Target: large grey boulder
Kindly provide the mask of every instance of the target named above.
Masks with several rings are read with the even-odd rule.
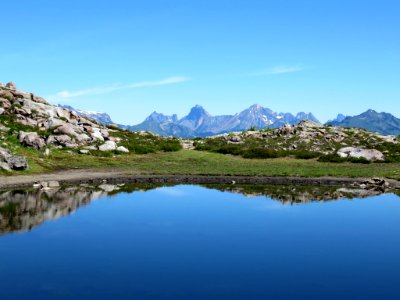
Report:
[[[70,143],[72,142],[72,138],[70,136],[66,135],[60,135],[54,136],[56,135],[50,135],[47,139],[46,141],[47,145],[63,145],[63,146],[68,143]]]
[[[0,147],[0,169],[7,170],[5,171],[18,170],[24,170],[28,168],[28,164],[26,159],[24,157],[20,156],[15,156],[11,155],[9,151],[7,149],[3,148]]]
[[[51,129],[59,127],[65,124],[66,124],[66,122],[60,119],[54,118],[49,118],[44,124],[44,125],[46,129]]]
[[[79,135],[75,136],[75,140],[80,144],[84,144],[92,140],[91,139],[87,134],[81,133],[83,134],[77,134]]]
[[[10,92],[17,98],[31,100],[31,94],[26,92],[13,90],[13,91]]]
[[[71,124],[67,123],[66,123],[61,126],[56,128],[54,131],[56,133],[69,135],[74,136],[76,136],[79,129],[75,126]],[[80,131],[79,133],[81,133]]]
[[[337,153],[340,157],[345,158],[364,158],[370,161],[383,161],[385,158],[382,152],[379,151],[375,149],[364,149],[356,147],[345,147],[340,149]]]
[[[46,146],[46,144],[44,140],[35,132],[26,132],[20,131],[19,134],[19,141],[24,145],[28,147],[34,148],[34,149],[38,150]]]
[[[104,137],[102,135],[100,131],[93,131],[95,132],[91,133],[91,138],[92,136],[93,140],[104,141]]]
[[[11,169],[16,170],[26,170],[28,167],[28,163],[25,157],[19,156],[10,156],[6,161]]]

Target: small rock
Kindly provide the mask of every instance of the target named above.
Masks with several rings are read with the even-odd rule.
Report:
[[[56,188],[60,187],[60,185],[58,181],[49,181],[48,183],[48,187],[51,188]]]
[[[16,90],[17,88],[16,89],[16,84],[12,82],[8,82],[6,85],[6,87],[10,89],[11,90]]]
[[[118,152],[129,153],[129,151],[126,147],[122,146],[117,147],[116,149]]]
[[[39,183],[40,187],[44,189],[48,188],[48,182],[42,181],[44,182],[41,182]]]
[[[118,189],[119,188],[115,185],[109,184],[105,184],[104,182],[104,184],[97,186],[101,189],[106,192],[111,192]]]
[[[35,183],[31,186],[36,189],[37,189],[41,188],[41,184],[39,183]]]
[[[241,136],[236,136],[238,135],[230,137],[229,141],[233,143],[241,143],[242,141],[240,137]]]
[[[115,142],[111,141],[106,141],[103,145],[99,146],[99,150],[102,151],[112,151],[116,150],[117,146]]]
[[[82,149],[78,151],[80,152],[78,153],[84,154],[88,154],[90,151],[86,149]]]

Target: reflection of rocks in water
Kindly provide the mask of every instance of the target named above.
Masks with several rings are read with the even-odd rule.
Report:
[[[93,200],[107,194],[101,191],[89,190],[81,188],[67,188],[62,190],[24,190],[10,191],[0,194],[0,233],[28,230],[39,225],[47,220],[52,220],[69,214],[80,207],[88,204]]]
[[[29,230],[49,220],[53,220],[72,213],[81,207],[87,205],[92,201],[101,197],[114,195],[122,192],[131,193],[135,191],[145,191],[159,187],[159,186],[151,184],[127,184],[113,185],[104,183],[98,186],[93,186],[86,184],[74,187],[70,187],[51,189],[16,190],[0,192],[0,234]],[[378,191],[332,187],[316,186],[250,185],[214,185],[203,185],[211,189],[243,194],[249,197],[256,196],[264,196],[278,200],[284,204],[303,203],[315,201],[326,201],[344,198],[358,198],[367,197],[379,194]]]
[[[73,212],[79,208],[88,204],[92,201],[101,197],[111,195],[120,192],[131,192],[135,190],[148,190],[149,186],[134,186],[114,185],[104,184],[97,187],[93,187],[88,185],[83,185],[76,187],[68,187],[60,189],[51,189],[17,190],[0,192],[0,234],[28,230],[43,223],[48,220],[53,220],[69,214]]]
[[[336,187],[316,186],[304,186],[272,185],[268,186],[264,185],[206,185],[207,188],[242,194],[248,197],[266,196],[272,199],[280,201],[284,204],[305,203],[319,201],[330,201],[345,198],[349,199],[356,198],[361,198],[374,196],[380,194],[379,192],[360,189],[340,188]]]

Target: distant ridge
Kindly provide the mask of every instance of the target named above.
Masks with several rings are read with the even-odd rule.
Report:
[[[336,120],[328,122],[327,125],[339,126],[344,127],[354,127],[363,128],[368,130],[374,132],[380,133],[386,135],[400,135],[400,120],[391,114],[383,112],[379,113],[371,109],[359,115],[355,116],[350,116],[346,117],[340,121]]]
[[[83,117],[88,118],[94,120],[99,123],[106,125],[115,123],[111,120],[111,118],[107,113],[101,112],[92,111],[88,111],[77,109],[74,108],[68,105],[60,105],[59,103],[58,107],[59,107],[70,110],[75,112],[79,115]]]

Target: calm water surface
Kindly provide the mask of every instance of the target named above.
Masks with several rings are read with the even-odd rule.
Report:
[[[100,189],[69,188],[61,191],[35,192],[19,191],[0,193],[0,299],[219,299],[400,299],[400,197],[390,194],[360,199],[348,199],[336,191],[301,191],[276,187],[258,187],[254,190],[236,188],[232,191],[196,186],[157,187],[146,191],[135,188],[120,187],[120,192],[113,187],[105,185]]]

